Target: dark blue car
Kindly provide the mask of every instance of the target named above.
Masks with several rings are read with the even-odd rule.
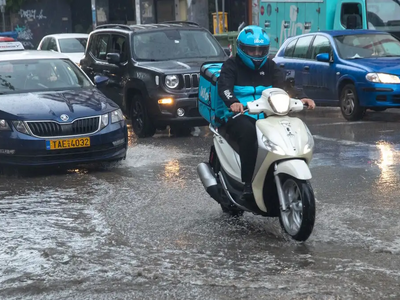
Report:
[[[38,51],[10,51],[0,53],[0,165],[12,165],[29,166],[75,164],[101,161],[125,159],[127,149],[127,127],[125,119],[117,104],[104,96],[87,77],[79,67],[66,57],[58,53]]]
[[[295,36],[286,40],[279,50],[274,60],[280,68],[286,70],[286,75],[294,77],[296,86],[302,87],[308,96],[313,99],[318,105],[340,106],[343,117],[350,121],[356,121],[362,119],[367,109],[382,111],[388,108],[400,107],[400,42],[388,33],[370,30],[345,30],[343,31],[323,31]]]

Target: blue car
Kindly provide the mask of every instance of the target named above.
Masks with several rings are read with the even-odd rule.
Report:
[[[285,69],[287,77],[294,77],[295,85],[303,88],[308,97],[314,99],[317,104],[329,106],[340,106],[344,118],[350,121],[360,120],[364,117],[366,109],[371,109],[377,111],[382,111],[388,108],[400,107],[400,42],[388,33],[370,30],[345,30],[341,31],[323,31],[295,36],[287,39],[280,48],[274,60],[279,68]]]
[[[126,155],[128,138],[126,120],[118,105],[103,95],[77,65],[59,52],[35,51],[14,51],[0,52],[0,165],[33,166],[76,164],[103,161],[124,159]],[[105,78],[96,77],[97,84],[105,83]]]

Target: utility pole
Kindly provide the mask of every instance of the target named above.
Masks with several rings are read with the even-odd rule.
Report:
[[[93,30],[95,30],[97,26],[97,17],[96,4],[96,0],[91,0],[91,4],[92,18],[92,22]]]
[[[141,8],[140,1],[142,0],[135,0],[135,8],[136,20],[136,24],[141,24]]]
[[[5,33],[6,30],[5,17],[5,12],[6,0],[0,0],[0,7],[2,15],[2,29]]]

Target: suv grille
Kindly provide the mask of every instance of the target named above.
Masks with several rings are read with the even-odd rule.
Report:
[[[93,117],[89,118],[79,119],[71,123],[67,124],[61,124],[57,122],[53,121],[33,122],[27,122],[29,128],[34,135],[40,137],[45,137],[64,136],[75,135],[88,134],[96,132],[99,128],[100,122],[100,117]]]
[[[200,74],[198,73],[194,73],[190,74],[185,74],[183,75],[184,83],[184,88],[189,89],[194,88],[198,88],[199,86],[199,80]]]

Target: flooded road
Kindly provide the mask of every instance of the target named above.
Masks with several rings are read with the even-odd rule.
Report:
[[[269,219],[246,213],[242,218],[232,219],[222,214],[220,207],[204,190],[196,174],[196,164],[207,160],[212,136],[206,127],[185,138],[170,137],[165,131],[150,139],[136,140],[133,136],[126,160],[118,164],[94,166],[64,171],[42,170],[20,175],[1,175],[0,180],[0,299],[383,299],[400,299],[400,193],[398,188],[400,163],[400,112],[369,113],[363,121],[355,123],[345,121],[337,109],[319,108],[315,111],[299,114],[314,135],[316,146],[311,168],[317,204],[317,215],[314,231],[306,244],[296,243],[283,234],[277,219]]]

